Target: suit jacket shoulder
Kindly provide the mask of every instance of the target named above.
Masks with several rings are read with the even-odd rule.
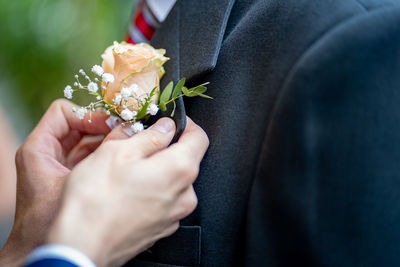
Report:
[[[400,214],[393,211],[393,202],[397,203],[400,192],[400,169],[397,163],[400,153],[400,77],[400,6],[389,3],[385,5],[374,5],[363,0],[363,12],[336,25],[324,34],[305,51],[293,66],[285,81],[273,110],[264,142],[249,205],[248,226],[248,263],[262,262],[280,266],[296,264],[311,266],[393,266],[400,262],[397,250],[399,246],[400,228],[394,226],[400,224]],[[265,244],[265,240],[276,241]],[[271,254],[260,254],[268,250]]]

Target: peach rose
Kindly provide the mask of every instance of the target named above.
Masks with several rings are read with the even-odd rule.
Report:
[[[163,64],[170,59],[164,56],[166,51],[163,49],[156,49],[149,45],[144,43],[134,45],[123,42],[121,43],[115,42],[112,46],[108,47],[102,56],[103,60],[102,66],[105,73],[110,73],[114,75],[114,82],[107,84],[103,82],[102,86],[106,86],[106,90],[102,90],[103,98],[110,103],[114,103],[128,106],[131,111],[138,111],[141,106],[140,101],[144,99],[156,87],[156,93],[152,100],[153,103],[156,103],[159,93],[159,86],[160,80],[164,74]]]

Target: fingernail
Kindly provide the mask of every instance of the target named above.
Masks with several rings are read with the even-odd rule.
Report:
[[[110,116],[105,122],[107,125],[111,130],[118,126],[122,121],[119,117],[115,116]]]
[[[129,127],[125,126],[126,127],[122,127],[122,129],[124,132],[125,133],[130,137],[131,137],[136,133],[131,129],[133,128]]]
[[[168,133],[172,132],[174,129],[174,123],[171,119],[163,118],[156,122],[156,124],[152,125],[149,129],[155,130],[165,134]]]

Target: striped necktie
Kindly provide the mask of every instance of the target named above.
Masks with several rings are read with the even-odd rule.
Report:
[[[129,27],[129,31],[125,38],[126,42],[134,44],[143,42],[148,43],[152,38],[156,30],[159,26],[164,20],[173,6],[177,0],[139,0],[137,4]]]

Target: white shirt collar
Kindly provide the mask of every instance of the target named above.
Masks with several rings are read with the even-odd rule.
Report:
[[[163,22],[169,13],[176,1],[177,0],[146,0],[147,4],[154,14],[155,15],[159,22]]]

